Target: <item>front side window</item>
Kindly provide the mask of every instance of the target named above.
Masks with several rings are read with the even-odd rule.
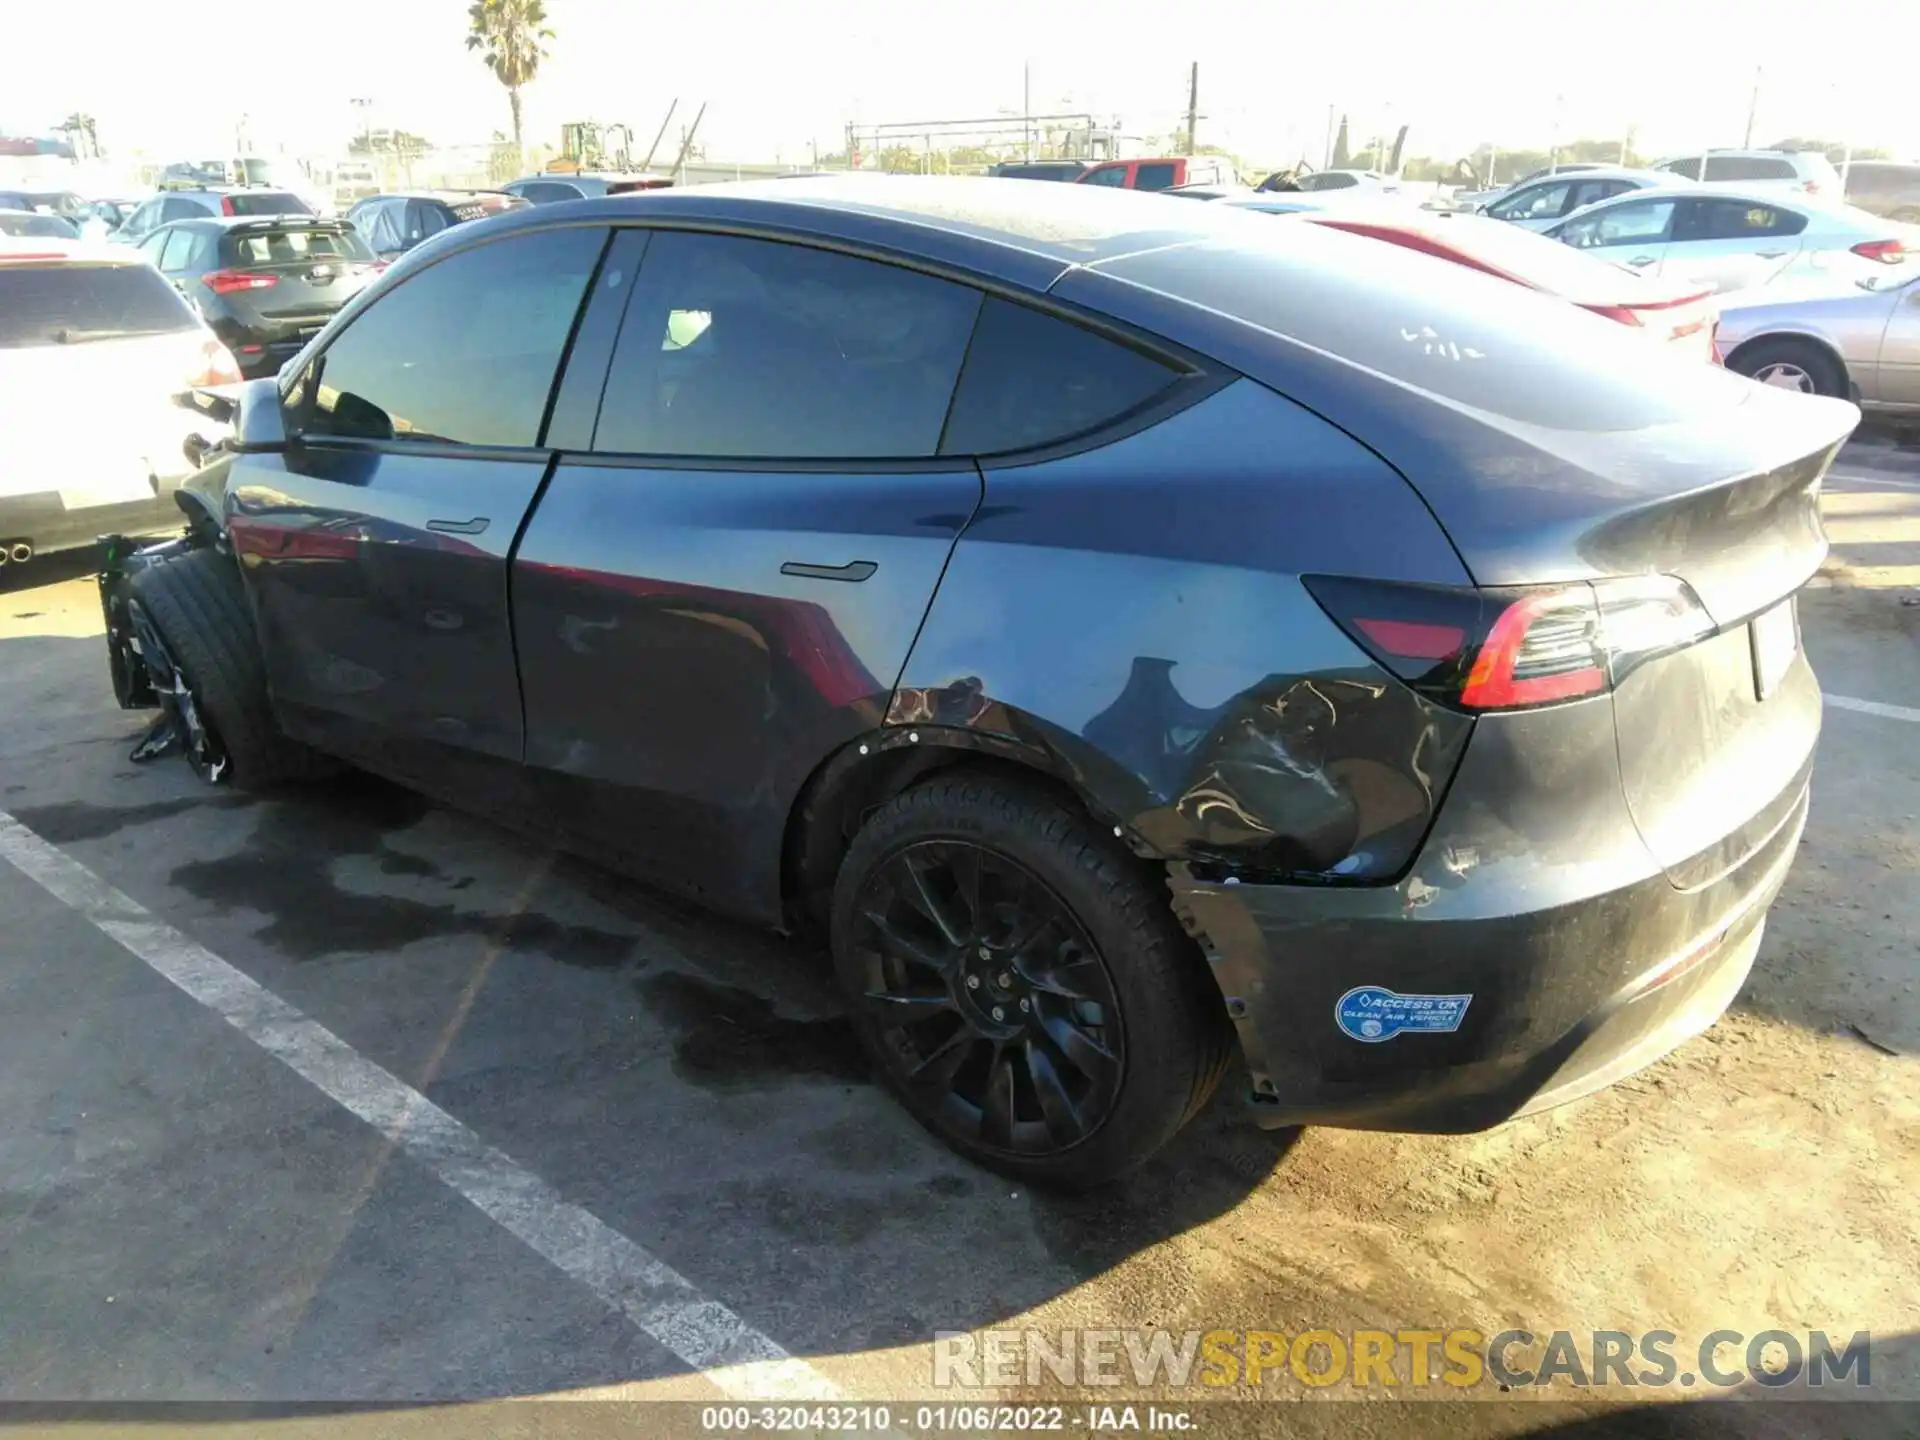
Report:
[[[378,440],[417,440],[466,445],[522,447],[536,445],[543,412],[579,306],[605,239],[605,230],[581,226],[514,235],[453,255],[415,274],[361,313],[320,356],[318,382],[304,434]]]
[[[1619,245],[1642,245],[1663,243],[1667,240],[1675,206],[1673,199],[1621,203],[1596,213],[1576,217],[1565,222],[1555,233],[1557,238],[1577,248],[1601,248]]]
[[[1136,167],[1135,188],[1142,190],[1165,190],[1174,184],[1176,167],[1168,162],[1158,164],[1141,164]]]
[[[701,457],[774,458],[922,458],[934,455],[981,298],[972,288],[872,260],[778,242],[665,230],[652,237],[614,352],[594,441],[596,451]]]
[[[1698,155],[1678,159],[1664,163],[1656,168],[1694,180],[1699,180],[1701,171],[1701,159]]]
[[[1101,167],[1088,172],[1079,183],[1124,188],[1127,176],[1127,165],[1116,165],[1109,167]]]
[[[1571,183],[1562,181],[1539,184],[1508,198],[1491,207],[1489,213],[1496,218],[1508,220],[1523,220],[1555,217],[1563,213]]]
[[[950,455],[987,455],[1016,451],[1065,440],[1100,427],[1160,394],[1181,377],[1160,361],[1059,318],[991,296],[984,302],[954,399],[940,451]]]

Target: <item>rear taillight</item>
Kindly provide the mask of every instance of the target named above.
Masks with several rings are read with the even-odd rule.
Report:
[[[1532,708],[1602,694],[1646,661],[1692,644],[1713,632],[1713,623],[1687,584],[1673,577],[1653,576],[1549,587],[1476,590],[1310,576],[1303,581],[1320,606],[1376,660],[1418,692],[1451,707],[1475,712]]]
[[[217,270],[201,275],[201,282],[214,293],[223,295],[237,292],[270,288],[278,283],[278,275],[230,270]]]
[[[185,382],[190,387],[204,387],[237,384],[244,379],[231,352],[215,338],[209,335],[201,343],[198,366]]]
[[[1902,241],[1898,239],[1885,239],[1860,243],[1851,247],[1851,252],[1864,258],[1890,264],[1900,264],[1905,257],[1905,249]]]
[[[231,196],[222,195],[220,203],[221,207],[221,215],[226,216],[233,216],[238,213]]]

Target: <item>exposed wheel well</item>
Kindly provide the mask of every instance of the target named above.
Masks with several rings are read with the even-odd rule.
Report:
[[[782,874],[783,905],[788,925],[798,933],[816,939],[825,937],[833,885],[854,835],[871,811],[932,773],[958,769],[1003,774],[1046,789],[1078,812],[1092,813],[1080,795],[1036,756],[1030,758],[1009,748],[983,748],[970,735],[965,742],[922,729],[918,743],[874,742],[863,755],[861,744],[849,745],[821,764],[803,787],[790,813],[783,841]]]

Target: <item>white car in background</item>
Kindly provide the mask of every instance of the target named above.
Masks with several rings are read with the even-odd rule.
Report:
[[[1842,280],[1902,261],[1906,255],[1898,226],[1857,209],[1712,184],[1630,192],[1589,206],[1544,231],[1548,236],[1645,274],[1709,284],[1722,293],[1796,276],[1831,276]]]
[[[1840,175],[1824,153],[1813,151],[1711,149],[1662,160],[1652,167],[1673,177],[1675,183],[1699,183],[1736,186],[1747,192],[1774,193],[1837,204],[1843,201],[1844,187]]]
[[[1545,231],[1562,218],[1595,203],[1629,191],[1656,188],[1676,183],[1673,176],[1654,171],[1624,167],[1592,166],[1573,173],[1563,171],[1522,182],[1478,208],[1487,218],[1511,222],[1533,231]]]
[[[234,360],[175,289],[137,254],[78,241],[0,238],[0,436],[0,563],[22,563],[36,554],[87,545],[102,533],[149,534],[175,529],[184,523],[172,494],[197,467],[186,453],[189,436],[213,443],[225,432],[202,416],[176,406],[173,396],[192,387],[237,385],[241,378]]]

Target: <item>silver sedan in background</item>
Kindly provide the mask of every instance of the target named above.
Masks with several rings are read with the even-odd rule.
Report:
[[[1589,205],[1543,233],[1646,274],[1710,284],[1722,292],[1807,276],[1851,280],[1900,263],[1906,256],[1903,237],[1907,229],[1857,209],[1714,184],[1637,191]]]
[[[1725,299],[1715,345],[1725,366],[1771,386],[1853,399],[1865,410],[1890,418],[1920,418],[1920,263],[1911,261],[1883,275],[1866,277],[1855,283],[1769,287]]]

